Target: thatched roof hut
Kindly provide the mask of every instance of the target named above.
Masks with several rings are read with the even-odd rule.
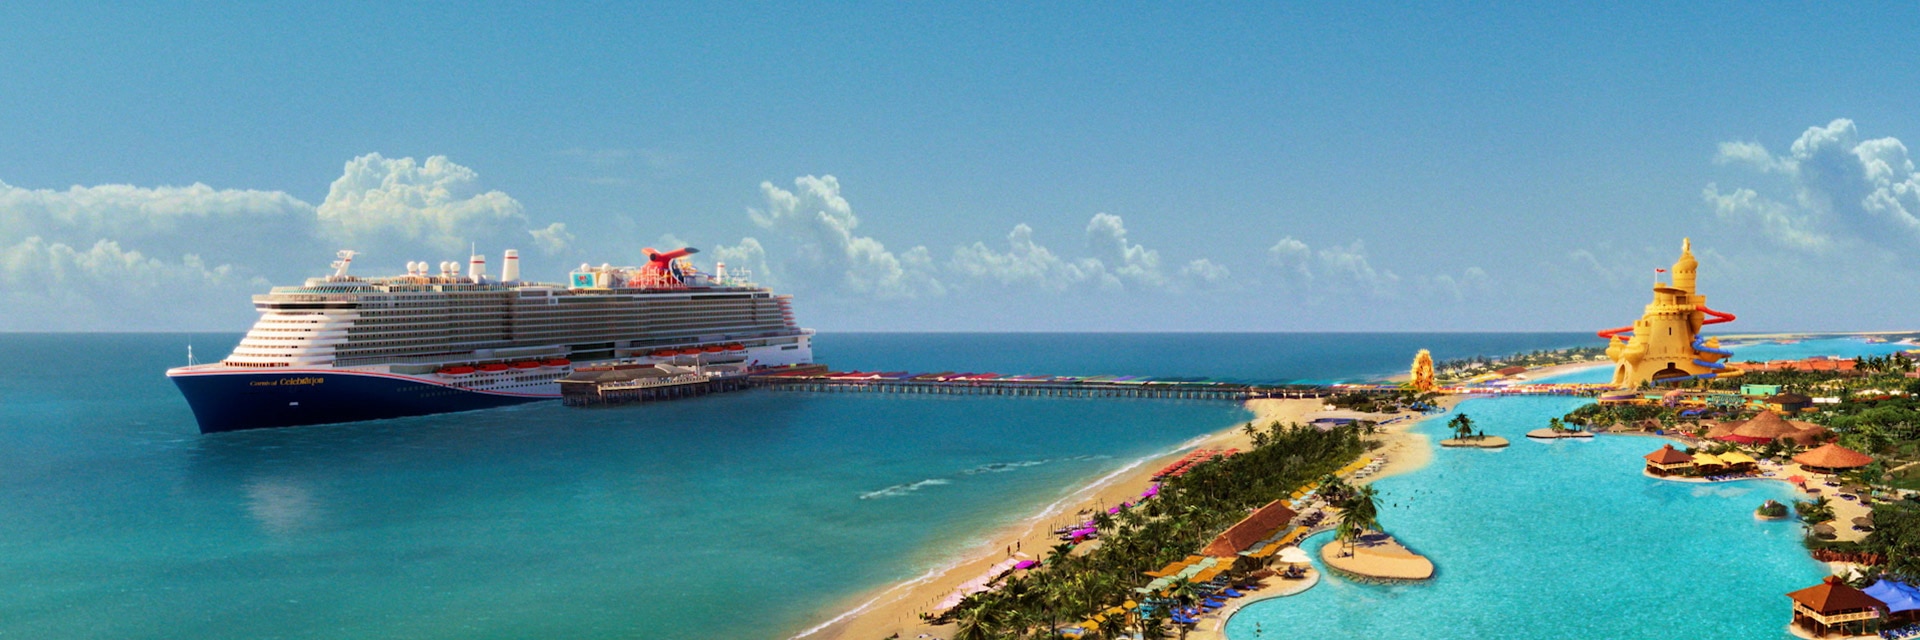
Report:
[[[1814,424],[1797,421],[1790,421],[1771,411],[1763,411],[1752,419],[1743,422],[1723,435],[1716,436],[1709,432],[1709,437],[1721,440],[1749,444],[1756,444],[1785,439],[1804,445],[1808,445],[1819,440],[1825,433],[1825,429]]]
[[[1793,460],[1806,468],[1820,472],[1831,473],[1841,470],[1863,467],[1874,462],[1871,457],[1830,442],[1818,448],[1794,456]]]

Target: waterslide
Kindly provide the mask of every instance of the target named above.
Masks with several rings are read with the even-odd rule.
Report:
[[[1711,370],[1711,372],[1661,380],[1660,383],[1672,383],[1698,379],[1731,378],[1745,374],[1744,370],[1717,362],[1695,358],[1693,364]],[[1696,310],[1710,317],[1702,322],[1702,326],[1732,322],[1738,318],[1733,314],[1714,310],[1703,305],[1698,305]],[[1697,335],[1690,347],[1696,352],[1720,356],[1723,360],[1733,355],[1731,351],[1705,346],[1706,337]],[[1616,337],[1626,340],[1631,337],[1633,327],[1631,325],[1601,331],[1597,333],[1599,337],[1610,340]]]

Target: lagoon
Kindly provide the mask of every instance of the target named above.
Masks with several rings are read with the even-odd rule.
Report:
[[[1786,592],[1813,584],[1827,572],[1802,549],[1797,521],[1758,522],[1750,512],[1767,499],[1789,500],[1792,493],[1784,483],[1753,480],[1705,486],[1659,481],[1640,475],[1641,456],[1659,446],[1661,439],[1633,435],[1531,442],[1523,434],[1587,401],[1569,398],[1519,397],[1469,400],[1454,410],[1471,416],[1488,433],[1516,441],[1503,450],[1440,450],[1429,467],[1378,481],[1382,525],[1411,548],[1436,561],[1436,578],[1420,584],[1374,585],[1333,577],[1303,594],[1250,604],[1228,622],[1231,640],[1291,637],[1364,638],[1371,640],[1512,637],[1547,638],[1784,638],[1790,615]],[[1414,427],[1436,441],[1443,436],[1445,415]],[[1332,536],[1323,533],[1306,544],[1313,557]]]

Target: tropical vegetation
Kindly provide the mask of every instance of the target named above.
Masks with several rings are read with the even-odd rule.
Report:
[[[1098,546],[1080,554],[1057,546],[1042,566],[1001,577],[991,590],[969,596],[936,621],[958,623],[955,640],[1057,637],[1060,626],[1088,619],[1100,612],[1142,596],[1133,590],[1145,586],[1152,578],[1144,574],[1196,552],[1215,536],[1262,505],[1286,497],[1298,487],[1325,476],[1367,451],[1358,428],[1346,427],[1323,431],[1305,426],[1274,424],[1254,430],[1259,434],[1252,450],[1194,467],[1188,474],[1164,481],[1158,496],[1121,512],[1100,529]],[[1169,628],[1164,607],[1151,616],[1106,617],[1095,633],[1112,639],[1130,631],[1151,638],[1164,637]],[[1193,594],[1190,587],[1176,581],[1165,596],[1176,599]],[[1330,487],[1356,496],[1362,490],[1343,486]],[[1236,565],[1236,572],[1250,569]]]

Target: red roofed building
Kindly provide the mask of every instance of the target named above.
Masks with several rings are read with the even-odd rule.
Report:
[[[1693,467],[1693,457],[1685,452],[1677,450],[1669,443],[1658,450],[1643,457],[1647,460],[1647,471],[1655,475],[1664,476],[1687,471]]]
[[[1220,534],[1202,550],[1203,555],[1218,557],[1233,557],[1257,543],[1272,536],[1298,514],[1285,505],[1283,500],[1276,500],[1255,511]]]
[[[1793,624],[1817,637],[1836,632],[1846,635],[1869,635],[1878,631],[1879,623],[1887,608],[1885,603],[1841,581],[1838,577],[1829,576],[1820,584],[1786,594],[1794,601]]]

